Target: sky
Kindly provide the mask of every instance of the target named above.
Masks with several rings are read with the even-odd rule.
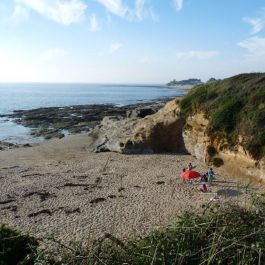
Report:
[[[48,82],[109,83],[138,83],[163,84],[173,79],[201,78],[204,82],[211,77],[224,78],[244,72],[261,72],[265,70],[265,0],[0,0],[0,82]]]

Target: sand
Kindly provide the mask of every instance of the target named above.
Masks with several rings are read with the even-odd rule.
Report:
[[[182,182],[178,177],[183,168],[191,162],[199,172],[207,172],[207,166],[190,155],[166,154],[144,155],[125,155],[114,153],[102,153],[96,154],[88,151],[89,139],[87,135],[77,135],[59,140],[51,140],[32,147],[9,150],[0,152],[0,207],[1,211],[0,222],[32,234],[38,237],[46,237],[51,235],[63,241],[96,238],[107,232],[121,238],[126,238],[142,234],[159,227],[172,224],[178,215],[188,210],[199,212],[204,212],[204,206],[209,204],[212,198],[218,194],[219,202],[233,201],[240,204],[249,204],[251,193],[261,191],[254,185],[249,185],[248,181],[235,179],[224,171],[216,169],[217,179],[209,189],[209,193],[205,194],[200,192],[198,186]]]

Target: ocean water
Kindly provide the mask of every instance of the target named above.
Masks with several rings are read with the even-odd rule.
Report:
[[[2,83],[0,86],[0,114],[4,114],[11,113],[15,110],[21,110],[32,109],[42,107],[60,107],[72,105],[99,104],[106,104],[125,105],[149,101],[161,98],[168,98],[185,94],[186,90],[181,88],[170,88],[162,86],[121,85],[109,85],[87,84],[44,84],[40,83],[22,84],[6,84]],[[6,141],[14,143],[22,143],[35,142],[41,140],[30,136],[30,129],[16,124],[10,120],[8,121],[4,118],[0,118],[0,141]]]

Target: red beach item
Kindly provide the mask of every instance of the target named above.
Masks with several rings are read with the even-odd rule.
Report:
[[[199,178],[201,176],[199,172],[195,171],[184,171],[186,172],[182,172],[180,176],[182,179],[192,179]]]

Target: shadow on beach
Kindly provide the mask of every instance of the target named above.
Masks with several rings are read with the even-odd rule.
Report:
[[[238,196],[242,194],[243,193],[237,190],[231,189],[221,189],[217,191],[217,195],[222,196],[229,197],[233,197]]]

